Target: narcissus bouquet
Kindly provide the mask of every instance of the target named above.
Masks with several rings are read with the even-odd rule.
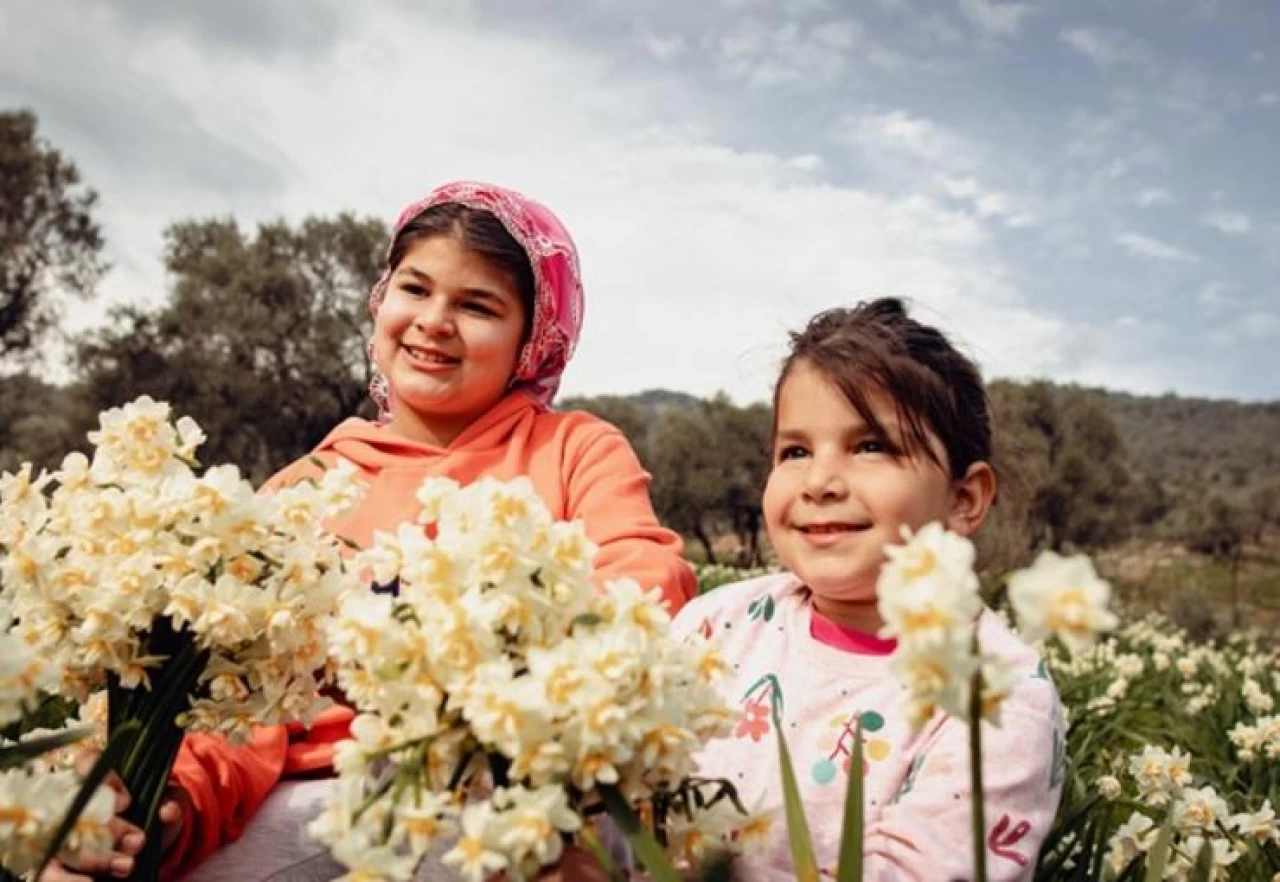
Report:
[[[111,846],[110,822],[114,816],[114,795],[95,781],[85,781],[72,770],[54,767],[48,760],[60,748],[79,739],[84,733],[75,729],[49,733],[20,731],[14,741],[0,741],[0,879],[33,872],[57,852],[99,851]],[[12,622],[6,602],[0,597],[0,682],[0,730],[30,730],[28,723],[40,700],[41,692],[57,681],[57,669],[9,630]]]
[[[194,455],[205,435],[191,418],[172,419],[169,406],[145,398],[101,414],[99,430],[90,433],[91,455],[69,454],[57,471],[34,476],[30,466],[0,479],[0,575],[16,621],[13,633],[61,673],[55,690],[82,703],[95,688],[107,687],[109,709],[109,752],[133,798],[129,819],[154,832],[158,808],[184,731],[218,732],[239,740],[255,725],[309,719],[324,706],[318,675],[326,665],[325,629],[345,589],[357,586],[355,573],[344,565],[339,541],[326,532],[322,523],[357,500],[360,492],[351,467],[333,469],[319,479],[260,496],[235,466],[215,466],[200,474]],[[134,878],[152,879],[158,871],[160,835],[152,835]]]
[[[594,548],[579,524],[554,521],[526,478],[507,483],[486,479],[466,487],[435,477],[420,488],[421,521],[382,535],[356,559],[381,590],[348,596],[329,634],[339,687],[359,710],[350,739],[337,748],[338,796],[310,829],[351,872],[345,879],[407,879],[432,848],[466,879],[481,880],[498,873],[516,882],[557,861],[567,841],[593,841],[591,815],[608,811],[655,878],[675,878],[670,858],[690,866],[748,839],[755,823],[726,782],[699,779],[691,757],[708,739],[726,733],[731,716],[713,686],[724,665],[711,647],[681,645],[668,637],[669,619],[655,593],[623,580],[598,591],[591,583]]]

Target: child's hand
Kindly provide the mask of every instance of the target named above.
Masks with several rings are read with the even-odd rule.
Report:
[[[116,792],[115,816],[110,827],[114,842],[113,851],[78,855],[71,861],[53,860],[41,875],[39,882],[93,882],[93,876],[109,875],[118,878],[126,878],[133,872],[134,859],[142,850],[145,843],[145,834],[136,826],[119,816],[130,806],[131,797],[117,773],[111,772],[102,782]],[[159,815],[162,825],[163,848],[167,851],[177,840],[189,799],[181,788],[170,785],[171,796],[160,806]],[[100,751],[90,748],[81,752],[76,763],[77,772],[83,776],[88,774],[100,755]]]
[[[559,861],[553,866],[543,869],[535,878],[535,882],[611,882],[608,873],[588,850],[578,846],[570,845],[565,848]],[[487,882],[505,882],[507,875],[501,872],[488,878]]]
[[[590,851],[579,846],[567,846],[558,864],[542,871],[536,878],[540,882],[610,882],[609,874]]]

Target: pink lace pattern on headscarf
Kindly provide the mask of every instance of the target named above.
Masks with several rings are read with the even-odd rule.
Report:
[[[577,250],[566,228],[547,207],[512,190],[478,182],[464,181],[445,184],[407,207],[399,214],[392,236],[392,242],[405,225],[433,206],[452,202],[492,213],[524,250],[530,261],[535,283],[534,311],[530,335],[519,356],[512,387],[527,391],[545,407],[553,400],[562,374],[575,349],[583,323],[584,299]],[[375,366],[370,392],[383,420],[389,417],[390,398],[387,380]],[[384,298],[392,271],[388,268],[372,289],[369,300],[371,313],[375,317]]]

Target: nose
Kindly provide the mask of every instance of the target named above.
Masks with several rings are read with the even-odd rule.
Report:
[[[805,474],[802,492],[806,500],[812,502],[825,502],[843,500],[848,494],[848,487],[845,476],[838,463],[832,461],[831,457],[818,455],[811,458]]]
[[[444,337],[451,336],[455,330],[452,311],[446,298],[442,296],[433,296],[425,299],[414,315],[413,324],[416,329],[431,337]]]

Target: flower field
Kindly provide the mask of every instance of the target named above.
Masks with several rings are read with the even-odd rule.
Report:
[[[1069,725],[1066,743],[1067,775],[1062,803],[1035,872],[1035,880],[1147,879],[1147,859],[1167,819],[1173,836],[1164,879],[1280,880],[1280,832],[1274,811],[1280,800],[1280,712],[1280,652],[1263,635],[1242,633],[1224,641],[1197,641],[1159,615],[1127,620],[1121,611],[1121,626],[1091,648],[1075,653],[1056,639],[1040,648],[1062,698]],[[736,580],[732,567],[700,567],[700,588],[707,591]],[[1206,844],[1211,868],[1192,873]],[[743,570],[740,579],[759,574]]]

